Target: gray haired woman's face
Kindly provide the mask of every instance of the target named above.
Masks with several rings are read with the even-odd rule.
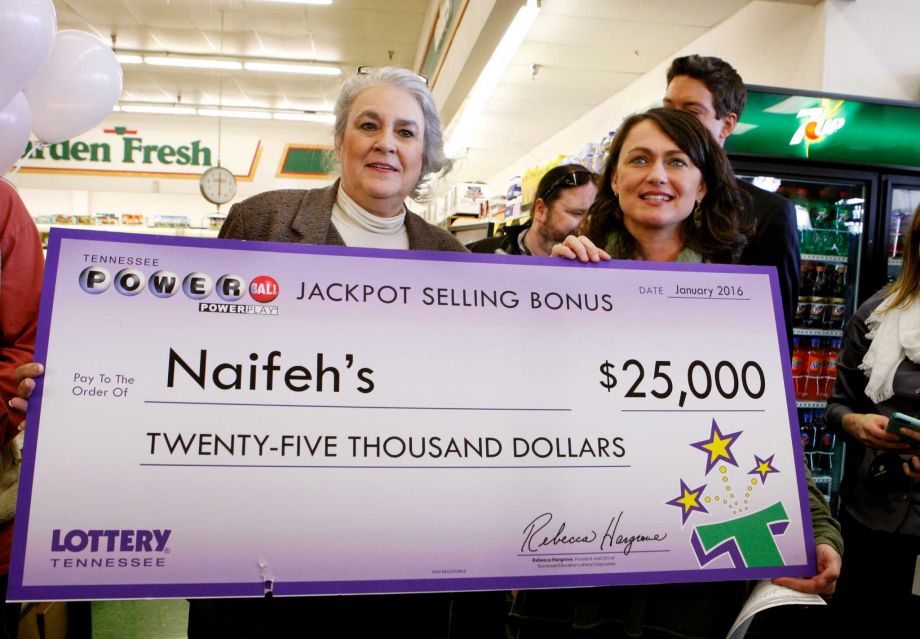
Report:
[[[349,111],[341,144],[336,150],[341,168],[341,188],[365,210],[381,217],[391,217],[402,213],[405,201],[411,194],[420,178],[424,143],[425,123],[422,109],[413,95],[402,89],[386,85],[368,87],[357,96]]]

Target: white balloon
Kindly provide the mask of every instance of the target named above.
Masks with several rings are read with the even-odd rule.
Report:
[[[51,52],[57,28],[55,9],[51,0],[1,0],[0,5],[0,108],[5,107],[21,91],[28,81],[47,60]]]
[[[122,71],[114,53],[106,43],[91,34],[74,30],[64,30],[57,33],[50,58],[26,85],[24,92],[31,108],[33,131],[41,141],[50,144],[67,140],[96,126],[111,112],[122,91]]]
[[[31,117],[29,105],[24,95],[20,92],[15,95],[6,108],[0,111],[0,176],[8,170],[18,161],[27,146],[31,129]]]

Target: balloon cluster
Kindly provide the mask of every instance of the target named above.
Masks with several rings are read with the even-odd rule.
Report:
[[[42,144],[51,144],[67,140],[94,127],[110,113],[122,91],[122,72],[114,53],[106,43],[93,35],[77,30],[57,30],[56,15],[52,0],[1,0],[0,5],[0,91],[0,176],[17,162],[25,149],[32,131]]]

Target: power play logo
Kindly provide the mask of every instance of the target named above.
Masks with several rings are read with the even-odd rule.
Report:
[[[267,315],[278,315],[278,307],[266,305],[278,298],[280,291],[279,283],[270,275],[259,275],[248,282],[238,275],[228,273],[220,276],[215,283],[211,276],[202,272],[190,272],[182,279],[174,272],[167,270],[159,270],[148,276],[136,268],[125,268],[112,275],[106,268],[94,265],[83,269],[79,277],[79,285],[84,292],[93,295],[103,294],[111,288],[126,297],[137,296],[146,290],[156,297],[164,299],[174,296],[181,290],[189,299],[199,302],[198,311],[203,312]],[[259,305],[241,303],[246,294]],[[221,302],[205,301],[215,292]]]

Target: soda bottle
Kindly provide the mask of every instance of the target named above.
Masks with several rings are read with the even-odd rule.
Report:
[[[801,271],[801,278],[797,304],[794,317],[794,326],[803,328],[808,326],[808,322],[810,313],[811,298],[813,290],[813,285],[814,271],[812,262],[807,261],[802,264]]]
[[[826,264],[818,263],[815,268],[815,277],[811,294],[810,301],[809,315],[807,321],[807,327],[812,328],[823,328],[824,322],[825,309],[828,298],[826,268]]]
[[[824,358],[825,355],[824,350],[821,346],[821,339],[817,337],[813,337],[810,341],[806,354],[805,365],[805,383],[803,395],[803,399],[807,401],[818,401],[823,374]]]
[[[816,436],[814,445],[816,452],[823,453],[832,453],[835,441],[835,434],[828,427],[823,417],[819,417],[815,424]]]
[[[836,381],[837,373],[837,358],[839,353],[841,342],[839,338],[830,339],[830,343],[825,352],[824,365],[824,388],[822,394],[822,399],[826,400],[832,392]]]
[[[806,353],[802,346],[800,337],[793,337],[793,349],[791,357],[791,372],[794,394],[797,399],[802,399],[804,391],[805,367],[805,361]]]
[[[813,451],[815,437],[816,433],[813,421],[813,415],[811,410],[806,410],[802,412],[802,417],[800,425],[800,433],[803,452],[808,453]]]
[[[846,265],[841,264],[836,267],[836,273],[834,276],[831,291],[825,311],[825,316],[824,327],[833,330],[838,330],[844,328],[846,307]]]

